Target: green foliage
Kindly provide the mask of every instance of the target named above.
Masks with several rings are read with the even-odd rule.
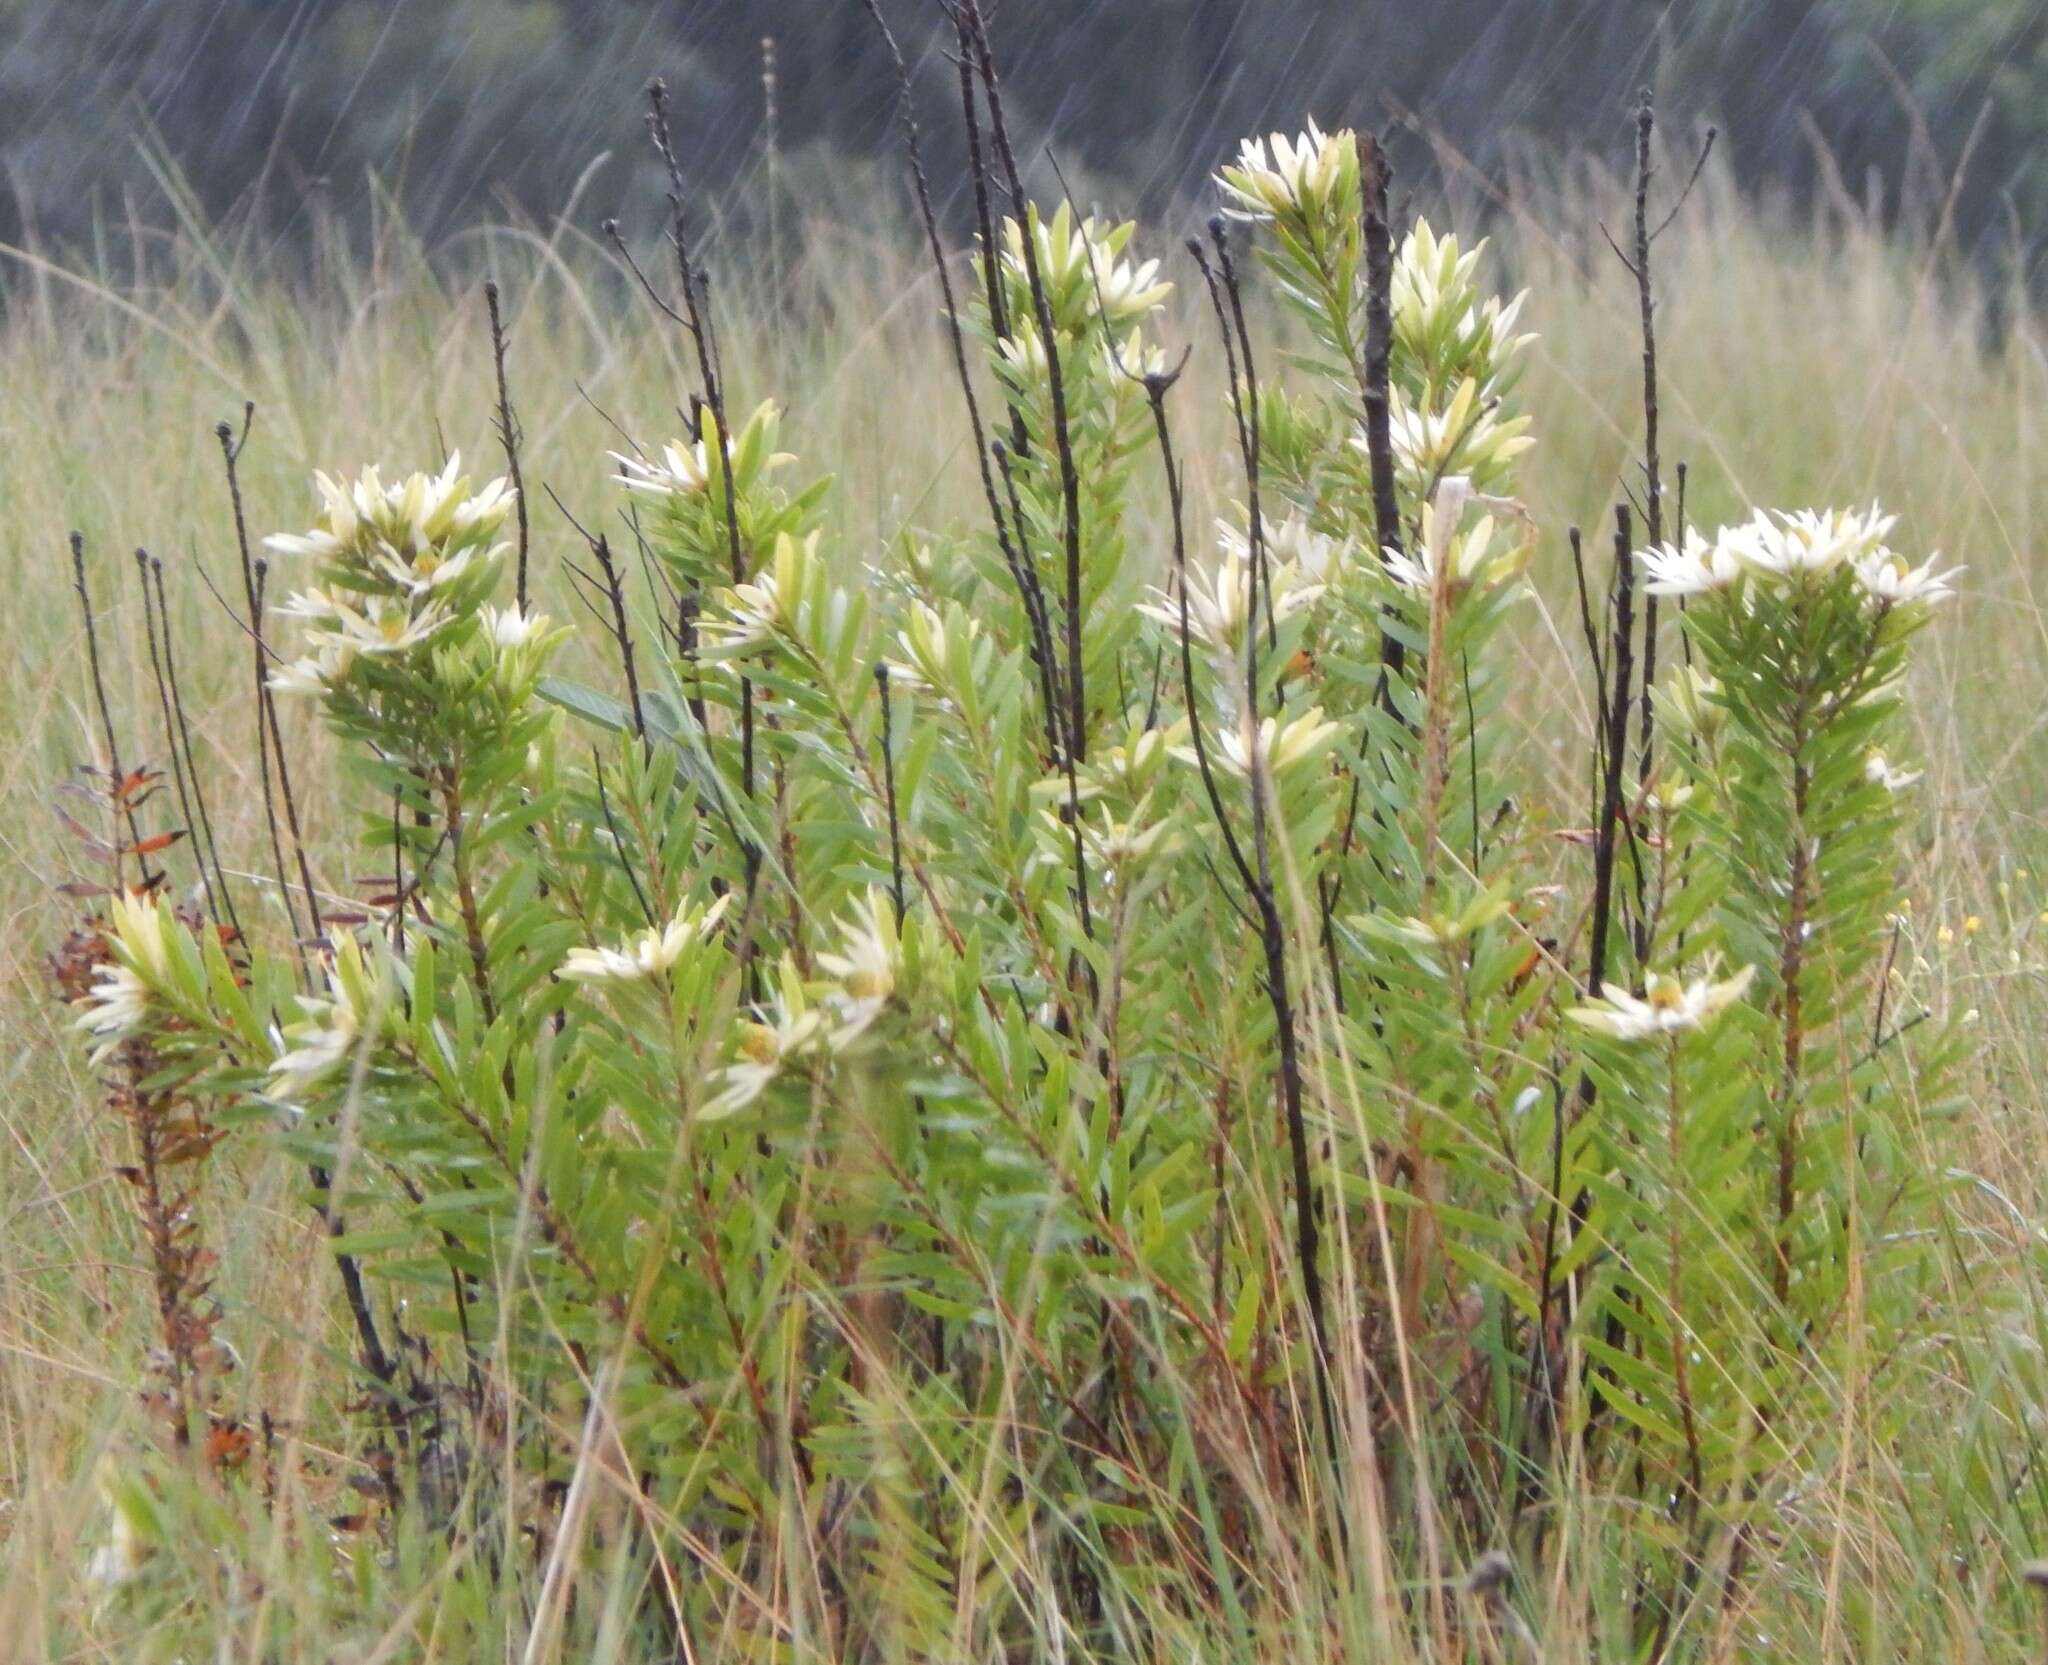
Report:
[[[1499,1546],[1542,1564],[1548,1516],[1587,1498],[1633,1593],[1616,1646],[1646,1655],[1702,1590],[1738,1592],[1758,1533],[1799,1541],[1804,1451],[1837,1352],[1894,1353],[1921,1309],[1935,1185],[1918,1152],[1942,1057],[1884,1005],[1903,774],[1889,764],[1910,637],[1946,584],[1892,556],[1877,516],[1778,516],[1629,563],[1679,594],[1694,665],[1656,693],[1660,735],[1638,728],[1605,990],[1580,987],[1589,877],[1520,806],[1530,765],[1508,730],[1503,639],[1535,541],[1514,487],[1529,440],[1513,407],[1516,310],[1478,292],[1477,255],[1419,225],[1398,246],[1387,388],[1372,386],[1352,136],[1310,134],[1274,169],[1249,154],[1228,186],[1314,344],[1286,390],[1232,378],[1246,506],[1219,528],[1214,562],[1140,563],[1131,529],[1142,493],[1181,517],[1164,356],[1143,334],[1164,294],[1123,228],[1030,212],[985,260],[970,318],[1004,443],[990,524],[876,552],[828,516],[764,404],[728,438],[715,398],[658,457],[619,458],[654,565],[630,686],[590,688],[553,670],[561,634],[524,608],[500,609],[509,492],[443,475],[320,483],[321,523],[281,539],[305,652],[275,682],[318,701],[352,772],[318,787],[359,812],[366,863],[393,876],[370,918],[332,921],[307,987],[277,944],[223,945],[151,898],[122,898],[83,1020],[99,1039],[175,1060],[174,1084],[315,1165],[403,1359],[380,1371],[359,1331],[359,1432],[399,1474],[394,1554],[425,1555],[419,1517],[543,1580],[585,1548],[633,1565],[618,1624],[755,1657],[968,1658],[1045,1645],[1105,1658],[1227,1615],[1229,1645],[1294,1637],[1282,1567],[1309,1558],[1380,1589],[1445,1579]],[[1377,1606],[1377,1643],[1448,1635],[1452,1601]],[[1402,547],[1381,546],[1372,463],[1393,467]],[[1358,418],[1381,396],[1399,419],[1379,459]]]

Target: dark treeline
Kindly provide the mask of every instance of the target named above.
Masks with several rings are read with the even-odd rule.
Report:
[[[680,147],[695,181],[741,216],[760,206],[769,136],[763,41],[774,41],[777,146],[791,190],[822,178],[823,165],[890,145],[891,81],[860,0],[0,0],[0,236],[81,243],[130,216],[162,220],[176,175],[208,219],[243,209],[289,240],[313,201],[360,220],[377,176],[429,240],[512,209],[544,221],[561,211],[594,158],[610,153],[583,203],[591,218],[651,200],[658,186],[639,123],[641,84],[658,72],[676,89]],[[2031,164],[2048,123],[2048,0],[1022,0],[983,0],[995,20],[1019,131],[1116,188],[1122,208],[1158,213],[1187,202],[1241,134],[1302,117],[1379,128],[1410,117],[1489,170],[1530,142],[1626,152],[1635,90],[1655,85],[1674,133],[1718,120],[1730,160],[1745,181],[1846,191],[1939,209],[1958,164],[1968,162],[1951,207],[1960,238],[1990,253],[2048,222],[2048,170]],[[948,37],[935,0],[885,0],[911,50],[932,122],[946,121],[952,84]],[[1420,141],[1407,138],[1410,180],[1422,177]]]

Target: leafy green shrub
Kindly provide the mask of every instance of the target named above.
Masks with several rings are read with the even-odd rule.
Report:
[[[1945,576],[1892,554],[1880,514],[1782,514],[1620,555],[1598,612],[1579,568],[1600,716],[1584,751],[1594,826],[1561,841],[1503,721],[1507,628],[1531,563],[1554,559],[1512,493],[1535,437],[1513,404],[1520,308],[1478,288],[1479,254],[1419,223],[1396,244],[1371,143],[1316,131],[1248,146],[1221,186],[1307,339],[1283,383],[1246,323],[1238,244],[1220,220],[1193,250],[1227,360],[1244,500],[1206,563],[1190,552],[1157,268],[1129,254],[1133,228],[1032,209],[988,232],[953,328],[990,522],[875,551],[830,524],[769,403],[735,420],[677,206],[681,320],[699,351],[691,432],[616,459],[647,585],[596,535],[583,576],[619,670],[607,687],[569,678],[562,631],[530,607],[512,485],[441,474],[319,480],[316,526],[275,539],[297,644],[267,686],[318,702],[350,772],[318,787],[360,815],[351,867],[390,875],[354,915],[297,875],[315,943],[245,937],[218,860],[180,910],[138,829],[115,834],[116,896],[64,968],[115,1090],[302,1158],[344,1276],[362,1440],[395,1514],[492,1543],[525,1524],[499,1575],[537,1577],[536,1624],[566,1622],[557,1582],[601,1517],[639,1571],[636,1624],[692,1647],[805,1657],[981,1657],[1038,1638],[1097,1657],[1214,1623],[1217,1650],[1300,1633],[1336,1649],[1343,1590],[1374,1592],[1357,1644],[1487,1648],[1489,1627],[1525,1630],[1488,1551],[1542,1565],[1575,1498],[1634,1594],[1616,1645],[1659,1653],[1684,1614],[1736,1605],[1759,1544],[1796,1554],[1808,1450],[1842,1350],[1897,1354],[1930,1294],[1925,1126],[1943,1050],[1886,1008],[1900,793],[1898,677]],[[173,1444],[235,1428],[204,1387],[171,1399]],[[1656,676],[1657,598],[1678,597],[1680,662]],[[166,1329],[205,1296],[189,1276],[166,1296]],[[995,156],[1009,149],[984,58]]]

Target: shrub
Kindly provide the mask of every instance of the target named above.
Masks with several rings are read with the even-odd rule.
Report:
[[[1656,489],[1641,551],[1624,512],[1601,596],[1573,539],[1599,718],[1582,751],[1592,824],[1558,838],[1505,728],[1503,632],[1546,545],[1513,493],[1538,437],[1513,403],[1521,305],[1482,292],[1478,250],[1419,223],[1395,240],[1376,146],[1318,129],[1245,146],[1195,268],[1214,307],[1244,499],[1206,558],[1190,548],[1172,355],[1150,335],[1166,288],[1125,227],[1033,207],[985,230],[965,300],[940,262],[989,522],[865,552],[779,438],[776,407],[734,408],[676,196],[677,303],[701,375],[684,434],[616,457],[615,486],[648,563],[643,600],[603,534],[577,569],[618,671],[605,687],[569,677],[562,630],[532,608],[517,486],[441,473],[318,479],[317,524],[268,543],[291,587],[292,656],[266,666],[259,566],[246,558],[277,866],[294,940],[245,933],[202,825],[194,906],[172,902],[163,838],[134,821],[144,780],[108,762],[114,892],[59,964],[134,1139],[165,1328],[169,1443],[242,1467],[250,1441],[222,1404],[204,1273],[151,1164],[264,1138],[299,1157],[332,1243],[356,1355],[346,1394],[394,1533],[429,1528],[500,1546],[541,1628],[570,1623],[563,1570],[601,1537],[637,1568],[630,1622],[684,1646],[836,1657],[977,1657],[1039,1641],[1102,1657],[1178,1634],[1198,1648],[1489,1648],[1492,1630],[1528,1635],[1498,1555],[1545,1565],[1567,1520],[1623,1571],[1585,1628],[1661,1655],[1679,1623],[1737,1611],[1756,1555],[1798,1556],[1809,1447],[1842,1352],[1897,1356],[1931,1290],[1925,1125],[1947,1042],[1889,1010],[1901,671],[1947,575],[1893,554],[1880,513],[1778,513],[1664,542]],[[357,814],[356,866],[390,875],[350,910],[312,879],[274,699],[314,700],[348,759],[346,779],[299,783]],[[1286,376],[1246,322],[1246,239],[1300,330]],[[1015,183],[992,65],[967,27],[997,187]]]

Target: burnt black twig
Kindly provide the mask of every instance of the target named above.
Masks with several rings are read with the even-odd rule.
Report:
[[[167,680],[158,646],[155,613],[150,582],[150,555],[140,547],[134,552],[138,583],[141,595],[149,662],[160,705],[175,792],[185,833],[193,840],[193,853],[209,914],[217,927],[221,922],[220,910],[197,831]]]
[[[1653,242],[1672,224],[1695,188],[1718,136],[1718,129],[1710,125],[1705,132],[1702,144],[1686,183],[1671,208],[1649,235]]]
[[[522,615],[528,609],[529,519],[518,452],[522,433],[510,403],[506,363],[506,334],[501,318],[499,289],[495,280],[487,280],[484,289],[489,318],[498,405],[497,424],[514,495],[517,527],[516,599]]]
[[[906,912],[906,905],[893,748],[893,723],[891,707],[888,664],[878,660],[874,671],[881,711],[881,745],[891,866],[892,894],[896,922],[900,930]]]
[[[647,738],[646,724],[622,576],[604,535],[590,533],[565,506],[550,485],[545,488],[558,509],[583,539],[602,576],[601,582],[571,566],[571,570],[607,597],[610,619],[597,615],[612,637],[618,652],[627,686],[636,737],[645,745]]]
[[[303,975],[306,967],[299,923],[292,897],[272,782],[271,753],[275,749],[279,785],[289,807],[292,801],[288,789],[283,788],[285,769],[267,663],[269,655],[263,636],[261,586],[263,563],[252,559],[237,466],[253,420],[254,401],[247,401],[239,440],[228,422],[222,420],[214,430],[222,452],[247,607],[246,627],[252,642],[260,781],[279,892]],[[315,937],[321,931],[317,902],[314,898],[302,845],[298,852]],[[294,812],[293,836],[298,839]]]
[[[626,845],[611,810],[604,780],[604,771],[601,757],[593,745],[592,754],[595,786],[600,810],[619,856],[619,865],[626,875],[642,914],[650,928],[659,929],[658,919],[639,881],[627,852]]]
[[[1595,829],[1595,863],[1587,985],[1588,993],[1596,997],[1605,980],[1614,903],[1613,882],[1618,839],[1623,821],[1623,780],[1628,720],[1634,673],[1634,593],[1631,524],[1628,509],[1617,506],[1615,535],[1614,620],[1611,684],[1604,689],[1600,716],[1605,725],[1602,784]]]
[[[1239,428],[1247,486],[1248,534],[1253,573],[1265,596],[1269,647],[1277,647],[1277,626],[1260,493],[1261,444],[1258,378],[1251,340],[1246,326],[1241,287],[1227,237],[1227,223],[1219,215],[1211,219],[1208,227],[1217,258],[1223,293],[1229,304],[1229,329],[1234,330],[1244,377]],[[1240,401],[1237,387],[1232,385],[1233,403]]]
[[[707,307],[708,280],[692,258],[687,218],[685,186],[668,119],[666,83],[657,76],[648,86],[650,136],[668,175],[671,240],[676,255],[686,326],[696,348],[704,404],[710,413],[717,433],[731,582],[738,585],[747,579],[732,464],[732,437],[724,386]],[[741,734],[742,793],[750,800],[754,795],[755,716],[752,682],[743,676],[739,683]],[[758,876],[761,854],[749,840],[743,849],[749,895]]]
[[[192,740],[192,734],[183,703],[161,560],[152,557],[151,569],[163,639],[164,668],[191,793],[205,847],[213,865],[214,887],[229,923],[239,934],[241,927],[231,888],[225,875]]]
[[[1330,1346],[1321,1273],[1317,1207],[1302,1098],[1302,1077],[1286,951],[1286,932],[1271,866],[1267,809],[1268,773],[1260,745],[1257,718],[1258,634],[1256,577],[1247,575],[1251,592],[1246,625],[1243,721],[1247,731],[1247,768],[1251,799],[1252,849],[1249,861],[1235,835],[1209,763],[1194,678],[1188,600],[1182,488],[1163,405],[1177,373],[1147,377],[1147,389],[1168,483],[1173,535],[1184,700],[1199,771],[1227,851],[1250,898],[1264,958],[1266,989],[1275,1019],[1281,1090],[1296,1211],[1295,1244],[1310,1326],[1314,1384],[1320,1413],[1334,1457],[1337,1431],[1329,1382]],[[1218,287],[1196,245],[1197,257],[1210,284],[1228,349],[1234,321],[1223,314]],[[1244,458],[1248,473],[1256,468],[1256,453],[1247,437]],[[1248,408],[1233,386],[1237,408]],[[1235,356],[1227,353],[1236,380]]]
[[[1065,730],[1066,712],[1061,691],[1061,673],[1042,584],[1031,548],[1026,519],[1012,464],[1010,448],[999,438],[991,442],[990,452],[1004,485],[1015,538],[1014,550],[1006,538],[1002,546],[1025,607],[1030,653],[1040,677],[1049,764],[1057,767],[1066,753]]]
[[[129,843],[135,848],[143,887],[148,888],[152,881],[147,858],[140,848],[142,841],[119,756],[114,724],[103,677],[95,620],[85,568],[83,534],[73,530],[69,540],[75,587],[81,608],[88,651],[89,670],[107,751],[109,808],[122,814],[129,832]],[[116,886],[120,884],[125,862],[117,837],[114,862]]]
[[[1366,443],[1380,556],[1384,562],[1403,549],[1391,433],[1391,365],[1392,331],[1391,298],[1393,251],[1386,201],[1392,171],[1378,141],[1368,134],[1359,138],[1366,287],[1365,387],[1362,394],[1366,417]],[[1380,661],[1390,677],[1402,673],[1406,646],[1395,633],[1382,627]],[[1381,704],[1392,714],[1391,691],[1382,685]]]
[[[1663,523],[1654,296],[1650,260],[1653,237],[1648,218],[1648,191],[1653,172],[1651,156],[1654,118],[1651,96],[1646,88],[1637,113],[1634,272],[1638,293],[1642,354],[1643,399],[1645,423],[1644,455],[1646,543],[1653,548],[1663,543]],[[1654,719],[1652,695],[1657,669],[1658,633],[1658,596],[1646,591],[1643,616],[1643,666],[1640,704],[1638,777],[1646,787],[1653,771]],[[1638,921],[1638,958],[1645,953],[1647,922]]]
[[[1050,633],[1035,569],[1013,541],[990,459],[1008,475],[1004,452],[988,441],[971,374],[951,274],[932,203],[906,60],[875,0],[861,0],[892,58],[897,79],[899,119],[904,132],[916,203],[939,284],[953,362],[967,408],[981,482],[1000,553],[1019,590],[1046,704],[1048,763],[1057,763],[1062,750],[1061,727],[1063,720],[1057,689],[1057,665],[1051,656]],[[974,156],[982,203],[985,273],[995,305],[1001,304],[992,222],[988,218],[986,181],[976,137]],[[966,55],[963,33],[963,74],[971,104],[971,64]],[[1007,336],[1007,320],[991,317],[1000,339]],[[1024,537],[1022,514],[1016,510],[1018,538]],[[978,124],[970,123],[970,135],[978,135]],[[1008,480],[1015,505],[1014,480]]]
[[[262,690],[263,706],[268,719],[277,769],[278,786],[294,848],[300,883],[306,899],[312,933],[316,940],[324,936],[325,928],[311,872],[295,793],[284,746],[273,686],[266,677]],[[260,648],[263,599],[267,582],[267,562],[259,558],[254,564],[256,607],[253,626]]]
[[[959,18],[972,47],[988,108],[994,150],[1003,167],[1018,217],[1025,273],[1046,361],[1053,444],[1057,457],[1063,516],[1066,592],[1066,678],[1064,690],[1068,703],[1068,760],[1070,765],[1085,762],[1087,742],[1085,675],[1082,657],[1082,562],[1079,478],[1072,447],[1064,376],[1051,307],[1037,257],[1037,243],[1005,117],[996,67],[979,0],[960,0]],[[1083,926],[1089,921],[1085,877],[1080,898]]]

